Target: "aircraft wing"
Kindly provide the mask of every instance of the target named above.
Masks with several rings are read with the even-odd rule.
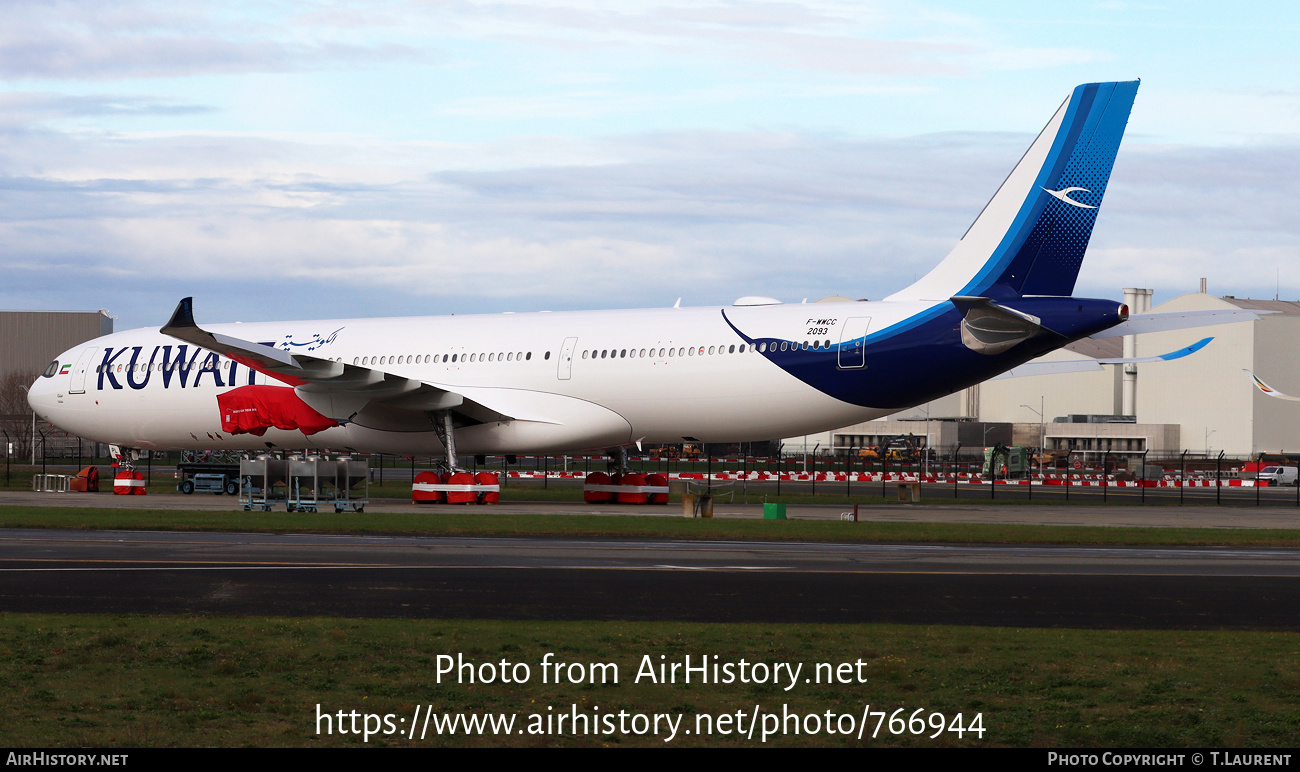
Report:
[[[1259,390],[1268,396],[1284,400],[1293,401],[1300,401],[1300,397],[1291,396],[1276,390],[1269,386],[1264,382],[1249,369],[1243,369],[1243,371],[1252,381]]]
[[[509,408],[501,409],[485,403],[482,394],[471,400],[453,390],[379,370],[299,353],[292,353],[261,344],[202,329],[194,321],[191,297],[181,300],[168,323],[160,329],[162,333],[217,353],[293,387],[300,398],[318,412],[335,421],[347,422],[372,403],[391,409],[421,412],[454,409],[479,421],[497,421],[514,419],[551,422],[548,417],[515,415],[517,411]]]
[[[1005,372],[991,380],[1019,377],[1077,372],[1095,371],[1103,369],[1103,365],[1110,365],[1175,360],[1194,353],[1207,345],[1214,337],[1207,337],[1183,348],[1161,355],[1141,357],[1088,359],[1053,361],[1031,361]]]
[[[1275,311],[1244,309],[1217,309],[1180,312],[1149,313],[1132,315],[1125,322],[1090,336],[1095,339],[1190,328],[1203,326],[1260,320],[1261,315],[1275,313]]]

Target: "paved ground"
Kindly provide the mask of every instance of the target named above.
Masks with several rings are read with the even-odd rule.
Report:
[[[770,622],[883,622],[1114,628],[1245,628],[1300,629],[1300,549],[1188,549],[842,544],[642,539],[400,537],[0,529],[0,611],[259,614],[512,619],[631,619]]]
[[[888,622],[1132,628],[1300,628],[1300,549],[1181,549],[781,543],[618,539],[385,537],[8,530],[0,531],[0,611],[251,614],[729,621]],[[859,507],[863,520],[1070,525],[1241,528],[1300,528],[1300,512],[1291,507],[1142,506],[961,502]],[[0,505],[18,505],[243,511],[234,499],[209,494],[129,496],[0,492]],[[493,513],[575,513],[614,516],[681,516],[681,506],[631,507],[569,503],[517,503],[469,509]],[[466,512],[462,506],[419,506],[402,499],[372,500],[367,514]],[[831,505],[788,506],[790,518],[835,519],[850,508]],[[716,517],[760,518],[762,505],[718,503]]]

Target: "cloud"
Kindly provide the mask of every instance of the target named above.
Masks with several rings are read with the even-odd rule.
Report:
[[[0,92],[0,126],[21,127],[72,118],[97,118],[109,116],[180,116],[215,112],[215,107],[171,99],[126,95],[74,95],[50,92]]]
[[[184,294],[217,296],[213,320],[512,310],[618,307],[725,303],[745,294],[773,295],[792,302],[832,294],[879,299],[930,270],[960,237],[1032,138],[1016,134],[951,133],[890,140],[795,132],[662,132],[587,141],[521,138],[474,144],[360,141],[355,138],[156,133],[58,132],[0,131],[0,269],[7,278],[0,305],[26,308],[46,297],[52,305],[114,308],[128,325],[155,323]],[[1272,296],[1275,267],[1299,265],[1300,228],[1287,206],[1300,192],[1300,146],[1276,144],[1223,149],[1135,145],[1122,150],[1080,281],[1080,293],[1108,298],[1125,286],[1193,289],[1200,275],[1223,293]],[[1300,277],[1283,276],[1283,294],[1300,295]]]
[[[281,72],[321,67],[360,66],[401,59],[430,59],[429,54],[397,42],[357,43],[312,36],[309,31],[288,29],[283,23],[250,7],[228,9],[221,4],[179,1],[172,3],[124,0],[112,3],[87,3],[71,1],[9,0],[0,11],[0,77],[15,79],[55,79],[106,80],[126,78],[166,78],[218,73]]]
[[[883,78],[968,75],[978,71],[1041,68],[1043,61],[1080,64],[1103,59],[1105,55],[1076,46],[1028,47],[1000,40],[967,18],[931,11],[923,6],[805,0],[801,2],[630,2],[614,4],[580,2],[378,2],[359,5],[341,0],[322,0],[279,3],[125,0],[108,4],[71,0],[11,0],[0,7],[0,78],[106,80],[126,78],[171,78],[212,74],[283,72],[368,66],[388,62],[444,63],[443,49],[456,50],[460,61],[478,63],[479,44],[490,41],[520,48],[509,55],[531,57],[530,49],[594,52],[623,66],[642,67],[647,61],[722,60],[745,62],[765,70],[780,68]]]

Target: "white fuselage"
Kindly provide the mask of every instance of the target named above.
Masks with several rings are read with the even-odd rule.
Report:
[[[855,335],[882,329],[934,305],[928,303],[854,302],[839,303],[306,321],[212,325],[210,331],[390,373],[475,398],[516,419],[467,425],[456,432],[457,451],[468,453],[521,453],[602,448],[639,442],[742,441],[779,438],[846,425],[891,412],[845,403],[803,383],[753,349],[727,322],[727,318],[747,335],[817,345],[824,355],[858,319]],[[439,452],[442,447],[427,416],[399,421],[362,412],[352,422],[308,436],[301,432],[269,429],[264,436],[223,433],[215,396],[242,385],[280,383],[224,357],[189,346],[179,363],[181,342],[154,329],[136,329],[99,338],[62,354],[56,376],[37,379],[29,398],[37,412],[57,426],[81,436],[130,447],[259,449],[311,447],[406,454]]]

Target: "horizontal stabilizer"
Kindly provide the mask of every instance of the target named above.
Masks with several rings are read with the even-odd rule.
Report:
[[[1263,314],[1278,313],[1273,311],[1241,309],[1218,309],[1181,312],[1147,313],[1131,315],[1127,321],[1091,336],[1093,338],[1105,338],[1222,324],[1239,322],[1258,321]]]
[[[1002,306],[989,298],[958,296],[951,298],[951,302],[964,314],[961,326],[962,343],[968,348],[981,354],[990,355],[1000,354],[1039,333],[1042,329],[1041,318]]]
[[[990,380],[996,380],[1008,378],[1102,370],[1104,365],[1133,364],[1146,362],[1167,361],[1183,358],[1200,350],[1213,341],[1211,336],[1190,345],[1162,355],[1140,357],[1091,359],[1052,361],[1032,361],[1018,366]]]

